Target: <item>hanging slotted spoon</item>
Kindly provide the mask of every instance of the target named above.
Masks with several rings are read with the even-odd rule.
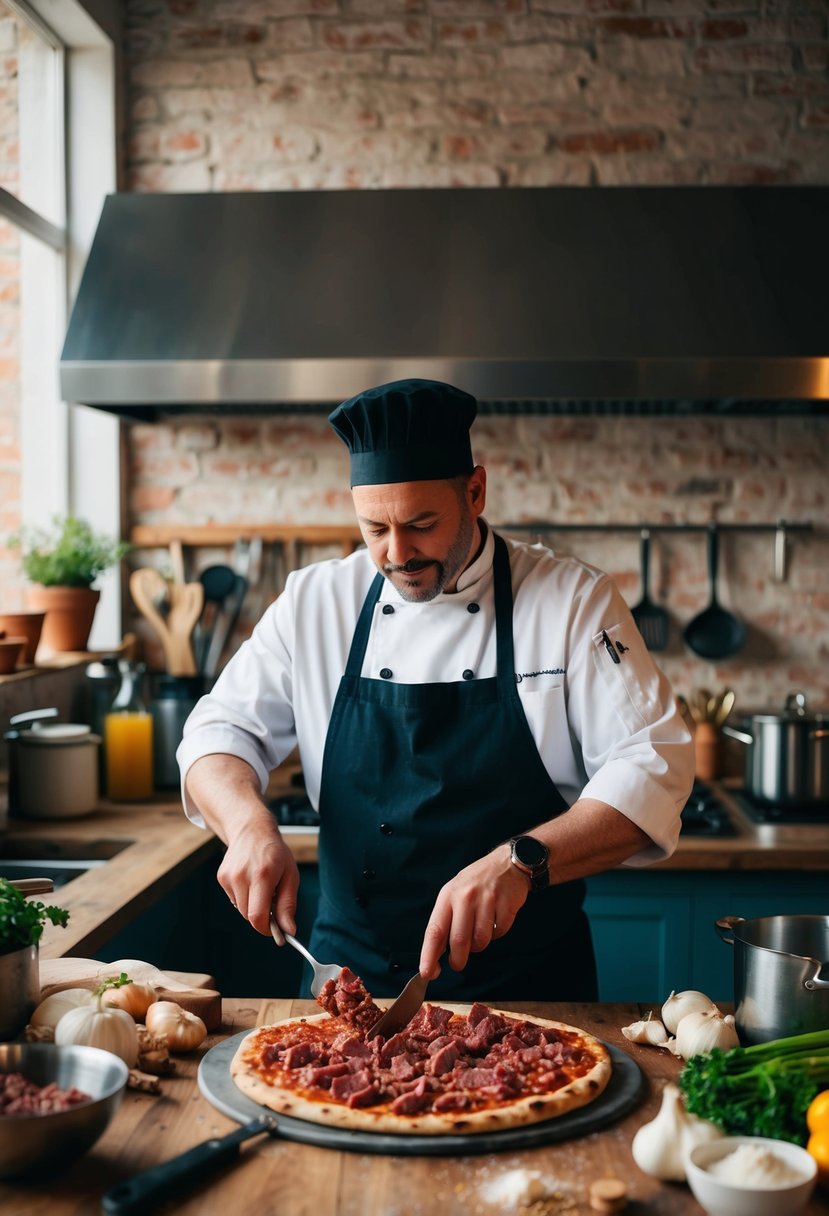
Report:
[[[649,595],[650,534],[649,529],[641,529],[641,566],[642,598],[631,610],[635,622],[649,651],[661,651],[666,649],[668,642],[669,617],[666,610],[652,601]]]

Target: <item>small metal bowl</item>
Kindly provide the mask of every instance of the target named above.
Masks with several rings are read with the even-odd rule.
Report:
[[[0,1073],[21,1073],[29,1080],[40,1086],[54,1082],[63,1089],[74,1087],[90,1095],[91,1101],[60,1112],[26,1115],[0,1115],[0,1179],[18,1177],[42,1166],[51,1170],[66,1166],[84,1154],[103,1133],[121,1102],[127,1081],[128,1071],[126,1064],[114,1054],[97,1048],[81,1046],[58,1046],[50,1044],[0,1043]]]

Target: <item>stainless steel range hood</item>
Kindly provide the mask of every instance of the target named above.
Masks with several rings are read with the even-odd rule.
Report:
[[[613,402],[621,409],[676,409],[826,408],[829,390],[829,188],[578,188],[421,190],[174,195],[121,194],[107,199],[70,321],[59,370],[64,398],[140,419],[183,411],[323,410],[366,386],[407,375],[445,379],[473,392],[490,411],[567,411]]]

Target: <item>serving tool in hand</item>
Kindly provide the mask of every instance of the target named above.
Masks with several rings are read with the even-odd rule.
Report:
[[[271,933],[277,945],[282,946],[287,942],[307,960],[313,971],[313,980],[311,986],[311,992],[314,997],[318,997],[323,986],[328,980],[337,981],[343,969],[340,965],[319,963],[308,950],[295,936],[283,932],[279,926],[272,911],[270,917],[270,923]]]
[[[407,983],[400,994],[375,1025],[371,1029],[369,1033],[372,1038],[381,1035],[385,1039],[405,1028],[422,1006],[429,981],[418,972]]]

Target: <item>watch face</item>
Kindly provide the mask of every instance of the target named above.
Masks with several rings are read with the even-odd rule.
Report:
[[[542,843],[530,836],[523,836],[516,839],[513,847],[515,856],[522,864],[533,868],[547,864],[548,850]]]

